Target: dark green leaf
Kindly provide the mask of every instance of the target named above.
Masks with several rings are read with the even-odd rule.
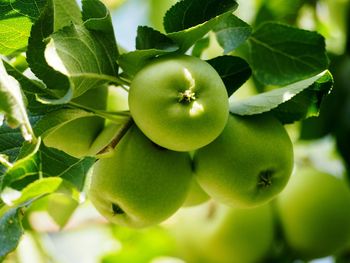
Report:
[[[5,125],[1,125],[3,126],[0,126],[0,154],[2,154],[7,157],[9,162],[13,163],[18,159],[24,157],[23,150],[22,146],[24,142],[24,140],[19,129],[13,129]],[[1,165],[0,166],[0,180],[1,182],[1,178],[5,173],[7,169]],[[30,117],[30,121],[32,125],[34,125],[38,119],[38,117]]]
[[[269,22],[262,25],[254,32],[250,38],[251,50],[251,65],[254,73],[257,79],[264,84],[270,85],[286,85],[315,75],[328,68],[328,59],[326,54],[324,38],[318,33],[299,29],[281,24]]]
[[[179,47],[169,38],[165,35],[154,29],[146,26],[139,26],[137,30],[136,45],[136,49],[141,50],[153,49],[171,51],[176,51]]]
[[[46,98],[51,100],[58,98],[64,98],[63,101],[57,101],[62,103],[67,102],[71,99],[72,95],[73,96],[68,78],[61,73],[57,71],[50,67],[46,61],[44,53],[46,47],[46,43],[44,40],[48,37],[54,32],[55,28],[55,19],[57,19],[54,14],[55,7],[54,6],[53,0],[48,0],[45,8],[40,17],[33,26],[31,30],[30,37],[28,43],[27,60],[30,68],[33,73],[44,82],[51,91],[55,94],[53,99],[52,96]]]
[[[218,24],[214,26],[213,30],[216,34],[217,39],[219,44],[224,48],[224,53],[226,54],[232,51],[246,41],[251,34],[252,30],[250,26],[246,23],[232,14],[226,17],[226,19],[222,19]]]
[[[198,25],[208,21],[213,18],[229,11],[232,11],[238,7],[237,3],[233,0],[223,0],[219,1],[215,0],[182,0],[170,8],[167,12],[164,17],[164,28],[167,33],[171,33],[181,31]]]
[[[138,27],[138,29],[136,40],[136,47],[138,50],[131,52],[123,54],[119,57],[119,65],[123,70],[125,75],[131,78],[141,69],[148,63],[153,59],[160,56],[172,53],[178,50],[179,48],[172,40],[163,34],[149,27],[143,26]]]
[[[110,14],[109,10],[106,7],[101,1],[95,0],[83,0],[82,3],[82,18],[84,22],[84,26],[88,29],[99,31],[103,32],[111,36],[113,36],[111,40],[114,39],[114,31]]]
[[[251,75],[251,70],[247,62],[241,58],[232,56],[221,56],[207,61],[219,74],[223,81],[226,87],[229,96],[231,96],[239,87],[243,85],[243,83],[247,81]]]
[[[61,151],[51,148],[46,147],[42,145],[40,150],[42,161],[42,173],[44,177],[48,177],[57,176],[67,180],[73,184],[79,190],[83,189],[87,173],[90,168],[94,163],[96,159],[88,157],[83,159],[79,159],[72,157]]]
[[[50,104],[61,104],[66,103],[72,99],[73,95],[73,89],[70,84],[71,84],[69,79],[58,71],[50,67],[47,62],[45,56],[45,50],[47,42],[47,38],[54,32],[66,26],[68,26],[72,23],[79,25],[82,23],[79,7],[75,1],[65,0],[48,0],[44,10],[36,23],[33,25],[28,43],[27,59],[30,67],[34,74],[42,80],[43,80],[49,89],[55,93],[55,98],[50,97],[42,98],[41,96],[41,101]]]
[[[6,172],[0,179],[0,191],[14,182],[22,179],[29,176],[34,176],[39,177],[40,171],[40,164],[41,160],[40,155],[38,152],[41,140],[38,140],[37,144],[26,144],[27,149],[25,154],[22,154],[23,158],[18,159]]]
[[[21,212],[21,208],[13,208],[6,212],[3,216],[0,216],[0,258],[4,257],[16,248],[18,244],[20,239],[24,232],[21,222],[22,216]]]
[[[199,40],[205,36],[208,32],[212,30],[215,26],[217,24],[221,21],[224,20],[232,14],[229,12],[227,12],[204,23],[194,27],[180,31],[171,33],[170,32],[167,36],[180,46],[180,51],[178,52],[184,53],[193,45]]]
[[[219,3],[213,0],[200,1],[196,0],[184,0],[174,5],[167,13],[164,19],[164,24],[167,24],[171,30],[166,30],[168,34],[167,36],[180,46],[180,52],[184,53],[195,43],[206,35],[209,31],[213,30],[215,26],[231,16],[233,11],[238,7],[237,3],[232,0],[224,0]]]
[[[14,162],[16,159],[19,153],[21,147],[24,141],[24,140],[19,129],[13,129],[5,125],[1,126],[0,127],[0,153],[5,155],[8,156],[10,162]]]

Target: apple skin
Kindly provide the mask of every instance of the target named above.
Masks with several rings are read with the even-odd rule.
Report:
[[[183,203],[187,195],[193,176],[191,168],[191,160],[188,154],[168,150],[157,145],[151,141],[133,124],[115,148],[113,155],[109,158],[100,159],[94,166],[89,191],[89,197],[99,212],[111,222],[125,226],[138,228],[145,227],[159,223],[173,214]]]
[[[291,178],[287,186],[278,197],[276,201],[276,207],[286,243],[292,252],[296,257],[307,260],[317,258],[328,256],[340,250],[350,242],[350,191],[348,185],[340,179],[328,174],[320,172],[314,169],[308,168],[296,172]]]
[[[136,74],[131,84],[129,94],[129,105],[131,114],[137,125],[147,137],[157,144],[165,148],[177,151],[190,151],[206,145],[215,139],[222,131],[227,121],[229,108],[228,107],[228,95],[224,84],[217,72],[207,63],[198,58],[182,55],[168,56],[152,61]]]
[[[270,114],[257,115],[253,116],[239,116],[230,114],[228,122],[223,132],[215,141],[204,147],[196,151],[194,155],[194,170],[198,183],[209,196],[218,201],[231,206],[249,207],[263,204],[271,200],[284,188],[287,183],[293,168],[293,147],[289,137],[282,124]]]
[[[89,155],[89,148],[104,126],[104,119],[98,116],[93,116],[91,117],[86,117],[73,120],[53,131],[43,138],[43,141],[46,146],[58,149],[74,157],[79,158]],[[73,100],[75,103],[96,109],[105,109],[107,102],[108,91],[106,87],[103,86],[90,90]]]

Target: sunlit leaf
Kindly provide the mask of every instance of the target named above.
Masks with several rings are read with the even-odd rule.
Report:
[[[0,112],[5,113],[6,120],[7,124],[13,128],[20,127],[23,136],[25,140],[32,140],[33,133],[31,127],[27,114],[20,86],[17,80],[8,74],[3,64],[2,60],[0,60]]]
[[[332,86],[333,82],[332,78],[328,71],[325,71],[315,76],[298,82],[279,88],[240,100],[231,99],[230,104],[230,112],[240,115],[251,115],[258,114],[274,110],[282,122],[286,123],[297,120],[303,117],[310,116],[308,113],[316,105],[313,102],[313,96],[311,100],[305,98],[305,99],[298,97],[298,94],[306,95],[301,93],[306,90],[314,89],[316,84],[316,89],[322,83],[326,83],[322,92],[326,94],[329,92]],[[293,103],[304,103],[300,101],[304,101],[305,105],[293,105]],[[319,110],[319,105],[318,105],[316,110]],[[292,116],[296,114],[297,118]],[[300,109],[302,113],[300,116]],[[318,92],[314,95],[317,96]],[[320,80],[320,83],[316,82]],[[319,100],[317,104],[320,104]]]

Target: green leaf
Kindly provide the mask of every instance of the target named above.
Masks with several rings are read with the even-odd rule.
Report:
[[[118,72],[118,65],[115,63],[119,55],[111,16],[109,11],[106,7],[101,1],[97,0],[83,0],[82,3],[83,10],[82,13],[83,17],[84,25],[96,38],[105,49],[108,50],[108,54],[114,67],[114,72],[116,76]]]
[[[144,26],[139,26],[137,30],[136,45],[136,49],[140,50],[155,49],[161,50],[176,51],[179,47],[169,38],[165,35],[154,29],[150,27]]]
[[[204,23],[193,27],[191,28],[180,31],[167,34],[167,36],[180,46],[179,52],[184,53],[193,45],[199,40],[205,36],[208,32],[212,30],[215,26],[217,24],[221,21],[224,20],[232,14],[228,12],[227,12]]]
[[[333,76],[328,72],[309,87],[298,94],[292,99],[280,105],[276,108],[272,110],[276,117],[280,119],[284,123],[292,123],[295,121],[311,117],[318,116],[321,108],[321,104],[326,96],[328,95],[332,88],[333,84]]]
[[[71,24],[71,23],[76,24],[80,24],[82,23],[81,14],[79,7],[75,1],[67,0],[54,0],[53,3],[54,7],[53,22],[53,32],[54,32],[62,28]]]
[[[30,79],[23,74],[23,73],[19,71],[9,63],[5,61],[3,61],[3,63],[5,67],[8,74],[15,78],[20,84],[22,89],[25,94],[50,95],[54,95],[49,91],[51,90],[46,89],[45,85],[38,81],[31,79]]]
[[[6,0],[0,0],[0,54],[7,56],[20,51],[24,51],[27,45],[28,40],[32,24],[39,16],[46,2],[45,0],[38,0],[28,1],[14,0],[10,1]]]
[[[246,23],[232,14],[225,19],[222,19],[218,24],[214,26],[213,30],[216,34],[217,39],[219,44],[224,48],[224,53],[226,54],[234,50],[248,39],[251,34],[252,30],[250,26]]]
[[[120,66],[123,70],[125,75],[131,78],[141,69],[148,63],[153,59],[160,56],[172,53],[178,50],[179,48],[172,40],[165,35],[156,30],[149,27],[143,26],[139,26],[137,32],[136,43],[136,47],[138,50],[126,53],[120,56],[118,61]]]
[[[219,3],[215,0],[208,0],[204,1],[196,0],[184,0],[174,5],[166,14],[164,18],[164,25],[169,38],[170,38],[180,46],[180,51],[183,52],[187,51],[193,44],[204,36],[218,24],[224,20],[229,19],[233,12],[238,6],[236,2],[232,0],[224,0]]]
[[[5,113],[6,120],[8,125],[13,128],[20,127],[24,139],[29,141],[33,139],[33,133],[27,114],[20,86],[17,80],[8,74],[1,60],[0,61],[0,113]]]
[[[219,74],[223,81],[226,87],[229,97],[241,86],[248,80],[251,75],[251,70],[247,62],[240,57],[230,56],[221,56],[207,61]]]
[[[73,23],[78,25],[82,24],[81,16],[79,8],[75,1],[65,0],[48,0],[45,8],[41,15],[32,28],[30,37],[28,43],[27,60],[33,73],[42,80],[55,95],[45,98],[41,97],[41,102],[51,104],[61,104],[69,102],[73,96],[73,89],[71,86],[70,80],[65,76],[59,72],[51,68],[46,61],[44,54],[47,42],[47,38],[54,32]]]
[[[54,33],[50,36],[50,40],[46,47],[45,54],[46,60],[51,67],[60,72],[69,78],[71,86],[73,90],[74,97],[80,96],[88,90],[95,87],[111,82],[119,82],[115,77],[117,70],[115,62],[115,54],[114,50],[115,46],[106,47],[97,36],[93,34],[84,27],[75,25],[71,25],[60,30]]]
[[[55,93],[51,90],[46,88],[43,83],[33,79],[30,79],[7,62],[3,61],[7,71],[9,75],[13,77],[20,83],[22,90],[26,96],[27,100],[27,104],[26,106],[28,111],[32,114],[45,114],[50,111],[63,107],[60,105],[50,105],[44,104],[39,102],[37,98],[40,97],[50,97],[51,99],[55,99]]]
[[[23,208],[27,207],[37,200],[49,194],[56,193],[61,193],[69,196],[78,202],[80,194],[71,184],[60,178],[46,178],[38,180],[28,186],[21,192],[21,196],[15,200],[11,200],[11,205],[8,204],[0,208],[0,240],[2,245],[0,247],[0,257],[3,257],[16,248],[19,242],[20,238],[24,232],[21,222],[23,215]]]
[[[8,158],[10,162],[14,162],[18,155],[21,147],[24,141],[24,140],[19,129],[13,129],[5,125],[1,126],[0,127],[0,153],[5,155],[9,157]],[[0,171],[0,176],[1,174],[1,169]]]
[[[26,153],[23,154],[23,158],[17,160],[6,172],[0,179],[0,191],[14,182],[22,179],[29,176],[35,176],[39,177],[40,169],[40,163],[41,159],[38,153],[39,148],[42,140],[38,140],[36,144],[27,144],[28,149],[26,149]]]
[[[195,0],[184,0],[179,2],[169,9],[164,18],[164,26],[168,34],[164,35],[159,32],[147,27],[142,27],[138,29],[137,48],[143,50],[139,50],[121,55],[119,59],[119,64],[130,78],[133,76],[153,58],[172,53],[184,53],[194,44],[204,36],[220,22],[231,16],[232,11],[238,6],[236,2],[232,0],[225,0],[218,3],[212,0],[201,1]]]
[[[54,13],[55,5],[49,5],[45,16],[42,17],[41,21],[33,31],[33,46],[44,39],[46,42],[43,47],[42,43],[38,54],[41,58],[41,63],[44,63],[44,69],[40,70],[40,65],[34,64],[38,70],[34,73],[42,73],[41,76],[45,83],[52,89],[62,89],[63,86],[64,93],[61,92],[61,100],[57,101],[48,100],[47,103],[66,103],[74,97],[78,97],[88,90],[96,86],[111,82],[119,82],[116,78],[118,68],[115,62],[118,56],[118,52],[111,20],[109,12],[103,4],[98,1],[88,0],[90,1],[83,1],[83,14],[84,26],[80,23],[66,23],[64,27],[45,30],[45,34],[40,35],[40,29],[47,27],[45,22],[51,22],[61,18]],[[52,74],[59,77],[60,83],[52,83]],[[46,74],[50,75],[50,80],[47,79]],[[36,57],[33,52],[33,59]],[[30,64],[33,70],[33,65]]]
[[[95,160],[94,158],[77,159],[72,157],[61,151],[45,147],[42,143],[37,153],[31,155],[31,149],[32,145],[26,144],[22,146],[23,140],[18,131],[19,130],[10,129],[3,125],[0,129],[0,152],[9,156],[9,162],[15,163],[14,168],[18,168],[18,170],[14,170],[14,176],[6,177],[9,179],[15,179],[17,175],[20,180],[12,183],[11,186],[17,189],[22,189],[23,187],[37,179],[39,174],[44,177],[58,176],[68,180],[81,190],[83,188],[87,172],[93,164]],[[38,126],[39,127],[37,133],[44,133],[45,128],[55,124],[55,118],[53,118],[52,123],[48,123],[46,127],[43,123]],[[27,160],[22,170],[21,167],[14,162],[22,158]],[[5,174],[7,169],[0,169],[0,181]],[[40,125],[44,130],[40,132]],[[38,174],[32,176],[36,171]],[[72,114],[70,116],[76,116],[78,115]]]
[[[63,126],[64,125],[72,121],[80,118],[89,117],[95,116],[95,114],[82,110],[78,109],[60,109],[56,111],[53,111],[47,114],[37,122],[34,128],[36,135],[44,137]]]
[[[9,210],[8,209],[7,213],[0,217],[0,259],[5,256],[16,248],[19,242],[20,238],[24,232],[21,222],[23,216],[20,208],[13,208]]]
[[[160,56],[165,55],[172,53],[171,51],[152,49],[149,49],[145,50],[138,50],[130,52],[120,55],[119,59],[118,61],[120,66],[128,77],[131,78],[140,70],[153,59]]]
[[[36,200],[42,197],[52,193],[60,193],[65,194],[73,198],[74,200],[79,201],[80,194],[77,190],[72,184],[61,178],[57,177],[52,177],[50,178],[44,178],[36,181],[30,184],[22,190],[19,198],[10,201],[11,205],[8,204],[0,209],[0,218],[4,216],[7,212],[14,208],[24,207],[29,205]]]
[[[251,51],[251,65],[256,78],[263,84],[280,85],[286,85],[315,75],[327,69],[329,61],[326,54],[324,38],[318,33],[299,29],[289,26],[271,22],[262,24],[250,37]]]
[[[164,21],[163,22],[166,33],[171,33],[181,31],[198,25],[204,23],[213,18],[229,11],[232,11],[238,7],[237,3],[233,0],[222,0],[218,2],[217,0],[182,0],[177,3],[168,10],[164,17]]]
[[[95,163],[95,159],[90,157],[79,159],[72,157],[61,151],[51,148],[45,147],[42,143],[40,150],[42,161],[42,173],[43,177],[49,177],[53,176],[60,177],[68,181],[74,185],[77,189],[81,191],[83,189],[88,171],[93,164]]]
[[[44,54],[46,43],[45,39],[51,35],[58,28],[55,28],[55,23],[62,26],[66,20],[66,15],[62,19],[62,23],[56,22],[57,21],[61,21],[61,17],[55,16],[55,6],[61,2],[59,1],[47,0],[47,4],[39,18],[32,27],[29,40],[28,41],[27,59],[30,69],[37,77],[43,81],[54,96],[46,97],[48,102],[59,104],[69,102],[73,95],[68,78],[59,72],[50,67],[46,61]],[[58,98],[61,99],[54,100]]]
[[[328,93],[332,85],[333,81],[329,72],[325,71],[311,78],[300,81],[281,88],[276,89],[240,100],[230,100],[230,112],[240,115],[252,115],[267,112],[273,110],[277,116],[283,123],[287,123],[298,120],[301,118],[310,116],[310,112],[314,113],[314,112],[319,110],[320,99],[315,103],[313,103],[314,99],[318,97],[322,99],[325,93]],[[312,89],[314,92],[312,99],[308,98],[309,93],[301,93],[304,92],[308,92]],[[302,113],[301,115],[298,108],[303,103]],[[302,97],[299,97],[298,94],[302,94]]]
[[[198,57],[202,57],[201,56],[204,50],[208,48],[210,44],[210,39],[209,37],[205,37],[197,41],[194,45],[192,49],[192,56]]]

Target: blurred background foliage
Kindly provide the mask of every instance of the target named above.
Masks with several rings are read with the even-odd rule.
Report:
[[[227,209],[211,201],[195,207],[183,208],[167,221],[158,226],[140,230],[135,230],[109,224],[95,211],[88,201],[78,206],[75,201],[59,195],[53,195],[41,200],[31,207],[25,218],[24,224],[27,230],[17,250],[9,255],[4,262],[9,263],[44,263],[48,262],[59,263],[95,263],[99,262],[108,263],[116,262],[125,263],[183,263],[182,255],[192,259],[188,262],[217,263],[198,256],[203,252],[195,253],[200,249],[206,234],[217,229]],[[335,82],[333,93],[323,102],[320,116],[287,126],[288,131],[294,141],[296,166],[302,167],[311,166],[339,177],[346,176],[350,178],[350,31],[350,0],[237,0],[240,6],[234,14],[255,27],[266,21],[277,21],[320,32],[326,39],[328,53],[331,63],[330,69],[334,76]],[[113,22],[118,43],[121,52],[135,49],[136,30],[138,25],[149,25],[163,32],[162,18],[167,9],[177,1],[174,0],[103,0],[110,9],[113,17]],[[269,89],[252,77],[233,97],[243,97]],[[202,55],[202,59],[209,59],[223,53],[213,36],[209,34],[206,44],[206,48]],[[331,262],[343,263],[350,262],[350,243],[349,250],[344,250],[339,255],[311,261],[320,263]],[[264,263],[300,262],[283,255],[276,259],[270,256],[279,248],[273,247],[260,253],[266,253]],[[247,46],[241,46],[234,54],[245,56]],[[271,228],[270,235],[279,237]],[[225,251],[220,250],[221,256],[224,257]],[[245,237],[249,237],[249,233],[244,233]],[[233,238],[227,237],[227,243]],[[49,207],[55,207],[54,211]],[[266,234],[267,240],[270,234]]]

